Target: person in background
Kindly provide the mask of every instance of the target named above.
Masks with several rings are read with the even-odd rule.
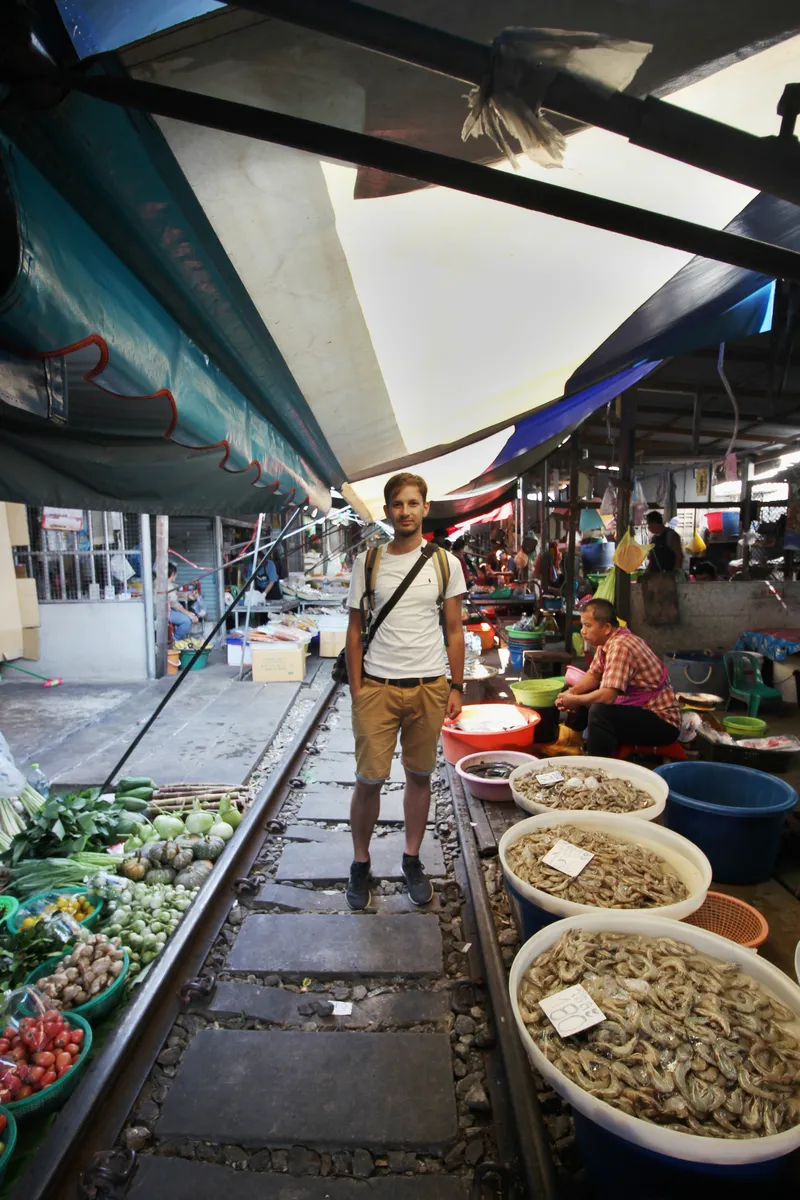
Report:
[[[174,640],[180,640],[188,636],[193,626],[199,624],[199,619],[194,613],[183,607],[178,598],[177,579],[177,566],[172,563],[168,563],[168,572],[169,621],[173,629],[173,636]]]
[[[447,534],[446,529],[441,527],[436,529],[433,533],[431,540],[432,543],[444,549],[447,549]]]
[[[588,728],[588,755],[612,758],[622,744],[657,746],[669,745],[677,739],[681,724],[680,710],[663,663],[643,640],[626,628],[619,626],[614,606],[607,600],[595,600],[588,602],[581,615],[581,632],[585,644],[597,648],[592,663],[579,683],[561,693],[556,700],[557,707],[568,714],[567,723],[573,729]]]
[[[519,549],[514,557],[515,577],[518,582],[528,582],[532,575],[532,566],[531,559],[535,554],[537,543],[536,537],[528,536],[523,538]]]
[[[646,516],[646,523],[653,544],[653,548],[647,560],[646,572],[667,572],[672,571],[681,566],[683,554],[680,538],[676,531],[665,525],[662,515],[656,511],[651,511]]]
[[[476,580],[476,573],[466,553],[466,539],[463,537],[459,537],[452,546],[452,553],[462,566],[465,581],[468,588],[474,584]]]
[[[492,536],[492,548],[488,557],[487,562],[490,571],[497,572],[505,569],[506,563],[508,556],[503,535],[498,533]]]
[[[275,555],[271,555],[257,570],[253,584],[254,589],[260,592],[263,598],[273,601],[282,599],[282,590],[280,584],[279,571]]]
[[[695,582],[704,582],[717,581],[718,577],[716,569],[710,561],[706,560],[702,560],[695,565],[693,574]]]

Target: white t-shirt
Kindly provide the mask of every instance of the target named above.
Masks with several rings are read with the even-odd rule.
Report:
[[[428,561],[378,630],[370,644],[364,662],[367,673],[388,679],[435,676],[443,674],[446,668],[443,639],[438,609],[439,581],[433,561]],[[416,562],[421,550],[422,546],[402,555],[393,555],[384,547],[380,560],[375,587],[374,619]],[[359,609],[365,589],[365,566],[366,552],[358,555],[353,569],[348,600],[349,607]],[[450,570],[450,577],[446,595],[448,599],[462,595],[467,590],[461,565],[453,555],[446,551]]]

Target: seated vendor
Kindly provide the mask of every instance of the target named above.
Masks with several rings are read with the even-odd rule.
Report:
[[[681,723],[680,711],[663,663],[640,637],[619,626],[613,604],[605,600],[591,600],[581,614],[581,632],[585,644],[596,648],[594,660],[581,681],[558,696],[556,705],[568,714],[567,723],[573,729],[588,729],[588,753],[593,756],[612,757],[622,744],[657,746],[668,745],[677,739]]]

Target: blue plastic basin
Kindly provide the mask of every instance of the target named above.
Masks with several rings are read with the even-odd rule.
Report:
[[[714,880],[721,883],[751,884],[764,881],[772,875],[777,857],[785,814],[796,806],[798,798],[796,790],[781,779],[754,769],[713,762],[686,762],[666,764],[655,769],[667,782],[669,794],[664,815],[665,825],[692,841],[706,854],[711,863]]]
[[[528,940],[544,926],[561,919],[559,915],[538,907],[531,900],[520,893],[508,879],[504,877],[504,883],[507,896],[512,909],[516,908],[522,930],[522,938],[523,942]]]

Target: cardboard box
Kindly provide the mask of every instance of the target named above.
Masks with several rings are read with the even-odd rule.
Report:
[[[22,628],[37,628],[41,625],[40,618],[36,583],[35,579],[17,579],[16,583]]]
[[[10,542],[12,546],[29,546],[29,534],[26,505],[11,503],[5,503],[5,508]]]
[[[16,580],[5,506],[0,503],[0,660],[11,660],[21,657],[23,653],[22,625],[19,600],[16,585]]]
[[[319,656],[325,658],[336,658],[340,652],[345,646],[346,634],[346,630],[332,630],[320,629],[320,635]]]
[[[276,644],[271,646],[263,645],[252,645],[252,677],[254,682],[302,682],[305,678],[307,645],[285,646]]]
[[[23,650],[23,659],[37,661],[40,657],[40,637],[38,628],[25,628],[22,630]]]

